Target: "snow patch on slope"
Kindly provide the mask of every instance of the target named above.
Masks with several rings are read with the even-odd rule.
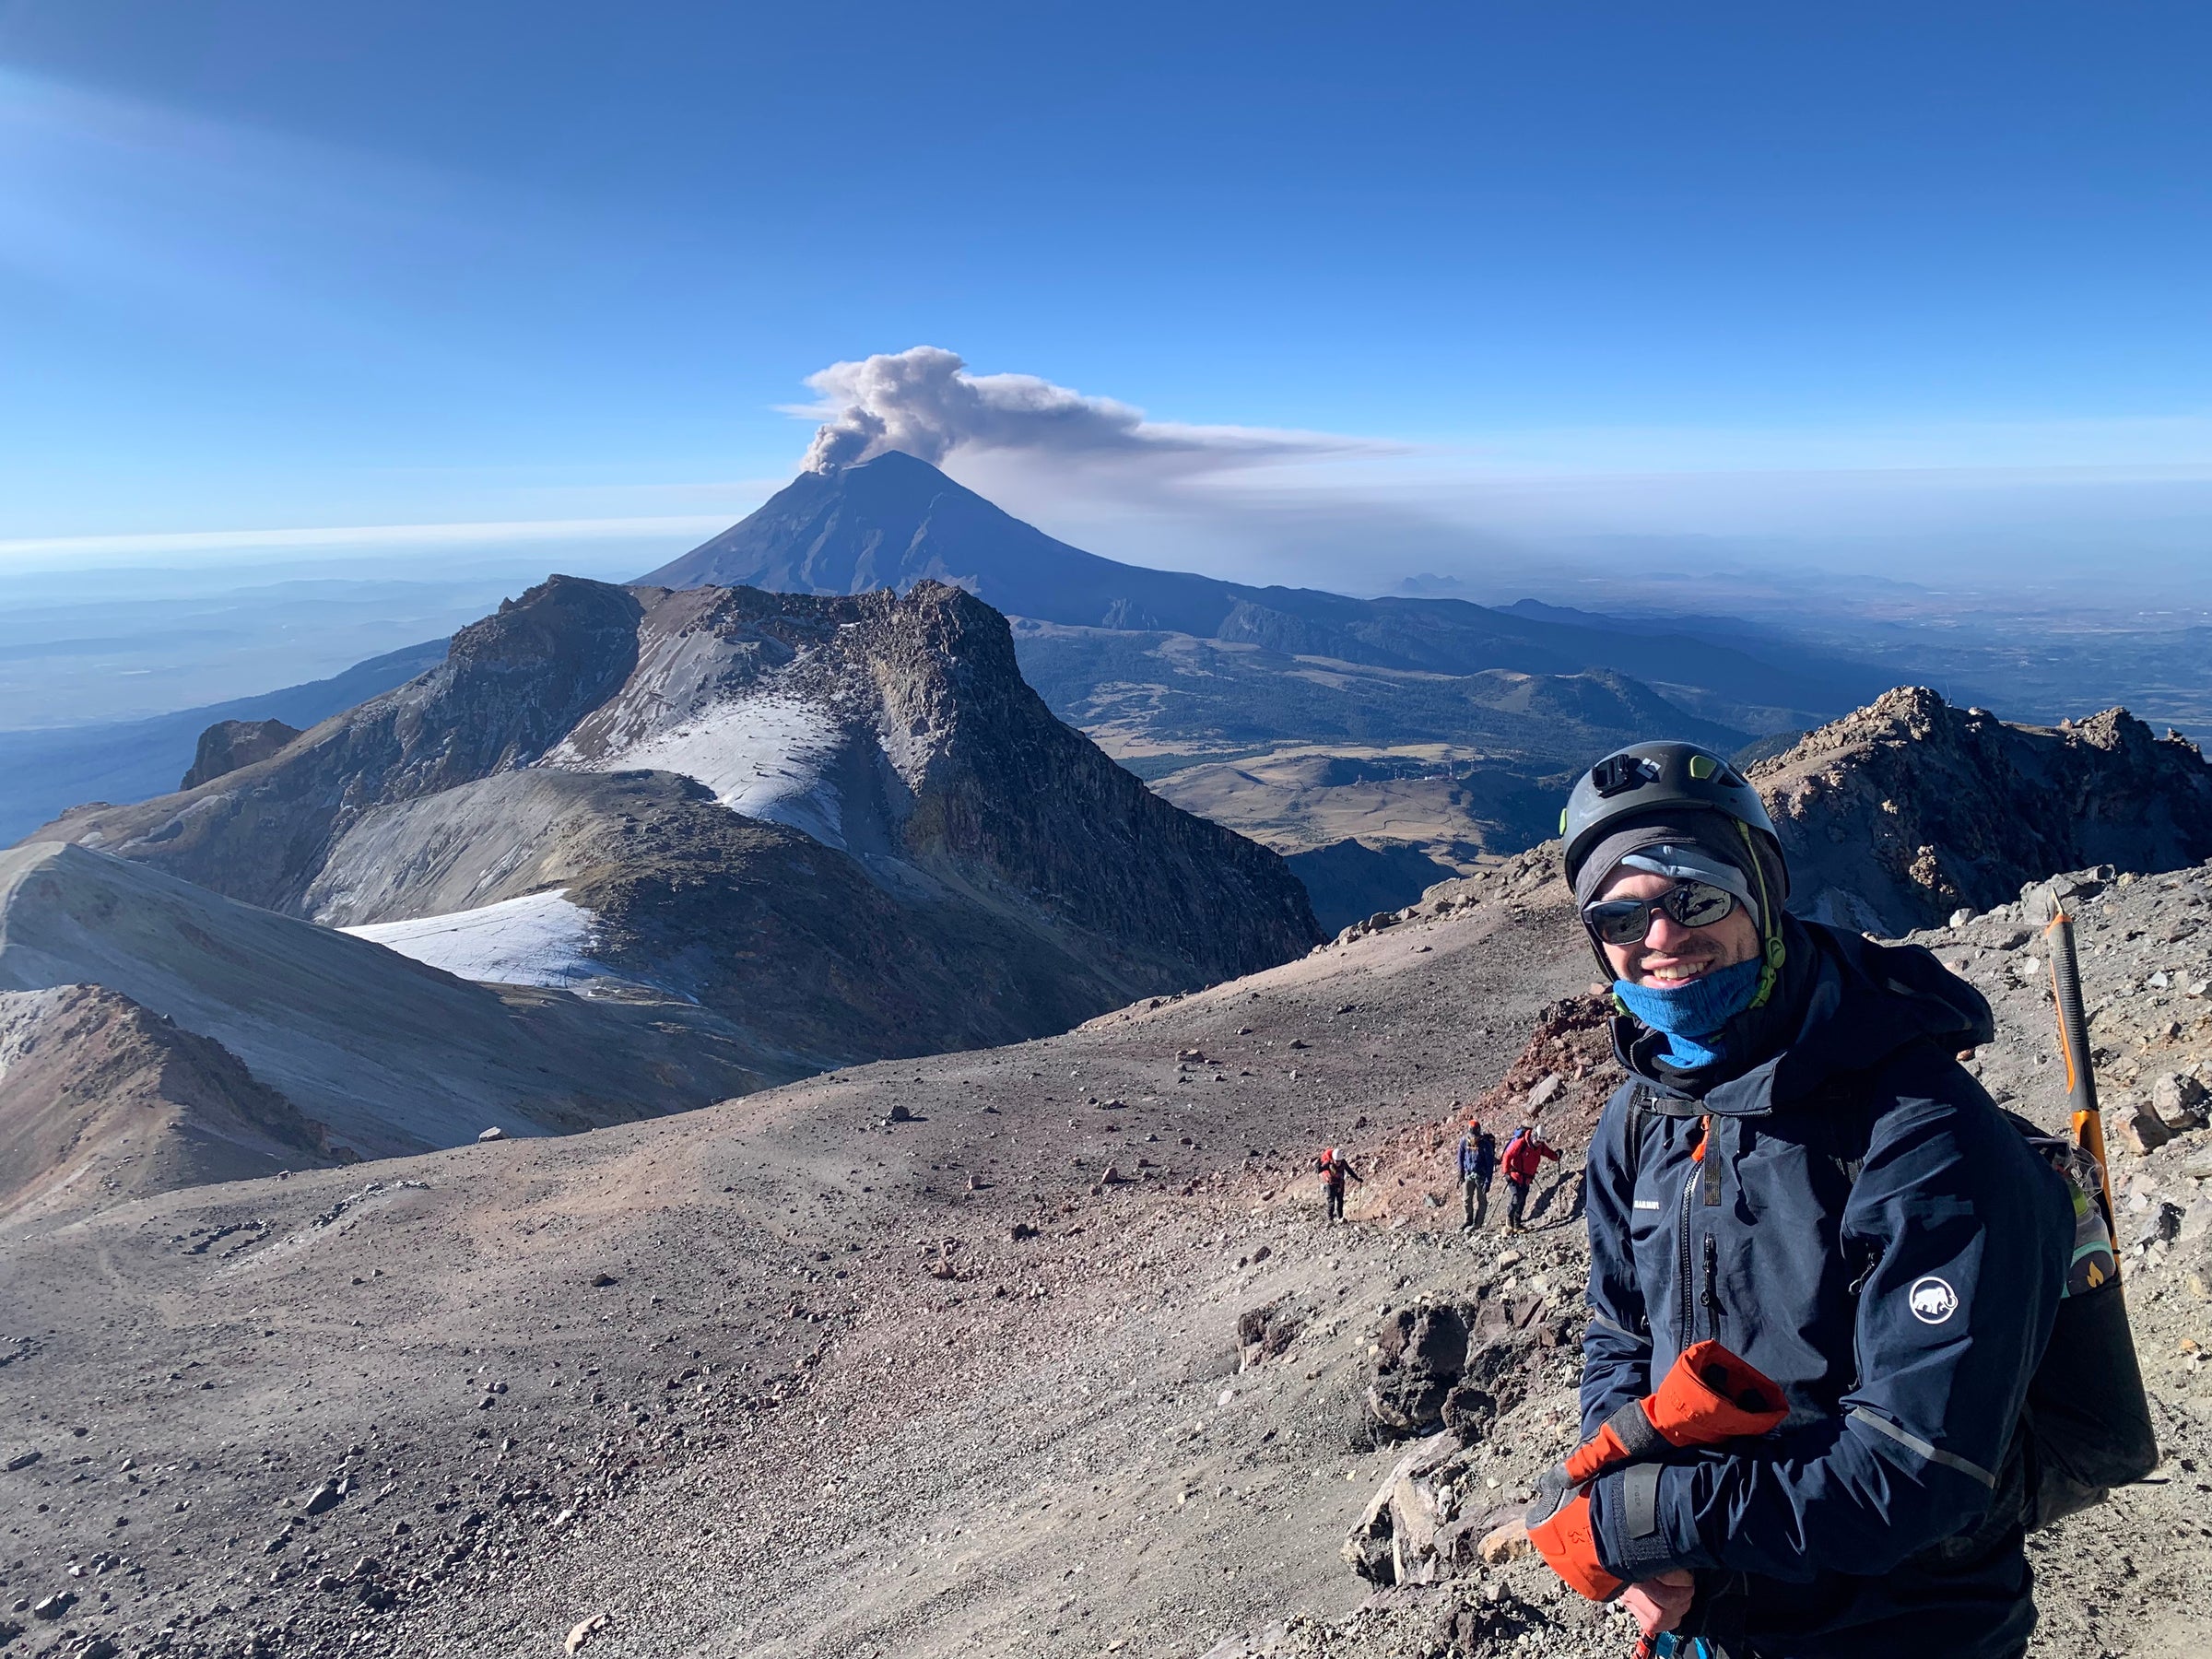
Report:
[[[503,900],[473,910],[388,923],[364,924],[338,929],[468,981],[576,989],[593,982],[618,979],[588,955],[596,934],[596,915],[568,899],[563,888]]]
[[[713,792],[720,803],[745,816],[784,823],[833,848],[845,849],[841,798],[831,774],[846,736],[837,723],[820,707],[788,696],[766,695],[712,704],[680,723],[585,762],[558,750],[547,759],[553,764],[591,771],[656,770],[688,775]]]

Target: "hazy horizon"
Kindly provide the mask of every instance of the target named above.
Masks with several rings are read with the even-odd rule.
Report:
[[[2212,234],[2193,202],[2212,127],[2195,76],[2212,18],[2166,10],[2088,18],[2049,6],[1791,15],[1743,7],[1697,23],[1629,8],[1412,7],[1386,29],[1333,11],[1124,8],[1109,18],[871,7],[832,18],[657,3],[632,8],[611,38],[588,8],[489,4],[358,19],[255,0],[0,0],[0,575],[53,566],[452,554],[468,562],[558,545],[666,548],[742,515],[795,471],[824,425],[848,449],[883,425],[1051,534],[1127,561],[1372,593],[1425,573],[1559,600],[1595,583],[1841,594],[1857,576],[2049,608],[2141,609],[2212,600],[2212,341],[2198,296]]]

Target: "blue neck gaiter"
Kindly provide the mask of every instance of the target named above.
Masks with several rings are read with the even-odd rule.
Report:
[[[1617,980],[1612,987],[1615,994],[1636,1020],[1671,1039],[1665,1058],[1675,1066],[1688,1071],[1722,1059],[1722,1046],[1713,1041],[1728,1020],[1749,1006],[1759,982],[1761,962],[1757,958],[1705,973],[1676,989],[1663,990]]]

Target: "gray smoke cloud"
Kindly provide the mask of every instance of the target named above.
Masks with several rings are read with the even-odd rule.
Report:
[[[971,375],[959,355],[924,345],[903,351],[834,364],[806,378],[821,401],[800,413],[830,415],[816,433],[804,465],[825,473],[897,449],[937,465],[959,449],[1038,452],[1067,460],[1152,459],[1190,473],[1300,457],[1386,452],[1390,447],[1364,440],[1257,428],[1179,425],[1148,421],[1141,410],[1110,398],[1088,395],[1029,374]]]

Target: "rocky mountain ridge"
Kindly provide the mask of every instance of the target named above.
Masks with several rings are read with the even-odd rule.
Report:
[[[103,986],[75,984],[33,991],[0,991],[0,1218],[26,1208],[89,1207],[191,1185],[269,1176],[283,1171],[326,1167],[336,1162],[324,1127],[304,1118],[290,1101],[261,1083],[227,1050]]]
[[[2101,864],[2141,874],[2186,867],[2212,856],[2212,770],[2194,745],[2171,732],[2163,738],[2117,707],[2051,728],[2007,724],[1983,709],[1956,709],[1926,688],[1900,688],[1750,769],[1793,863],[1794,910],[1855,929],[1893,934],[1945,921],[1955,909],[1985,910],[2053,872]]]
[[[64,842],[46,842],[0,853],[0,991],[42,996],[93,983],[177,1029],[160,1043],[217,1080],[201,1093],[231,1117],[241,1112],[283,1146],[303,1148],[280,1167],[391,1156],[470,1141],[488,1127],[513,1136],[562,1133],[704,1104],[804,1072],[707,1012],[665,996],[585,999],[555,991],[472,983],[344,934],[236,901],[144,865]],[[101,1145],[113,1108],[96,1083],[113,1065],[96,1022],[55,1023],[42,1016],[36,1044],[45,1080],[0,1112],[0,1138],[56,1148],[73,1136]],[[220,1181],[249,1167],[186,1158],[142,1162],[130,1190],[146,1190],[147,1169]],[[44,1183],[48,1171],[18,1159],[0,1197]],[[47,1132],[76,1111],[79,1128]]]
[[[444,661],[427,675],[239,765],[232,733],[216,733],[213,776],[175,796],[72,813],[47,833],[252,906],[343,929],[464,978],[622,1005],[689,1006],[740,1045],[755,1077],[787,1077],[866,1057],[996,1043],[1065,1029],[1133,996],[1189,989],[1301,953],[1316,936],[1302,888],[1273,853],[1162,801],[1053,716],[1021,680],[1005,620],[963,591],[937,584],[839,599],[720,589],[630,589],[557,578],[456,636]]]

